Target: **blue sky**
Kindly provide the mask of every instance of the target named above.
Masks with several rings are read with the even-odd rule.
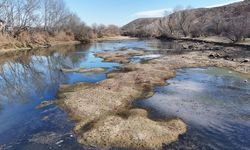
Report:
[[[162,16],[164,11],[175,8],[175,7],[180,5],[184,7],[191,6],[194,8],[203,7],[212,7],[225,4],[236,2],[242,0],[65,0],[66,3],[70,10],[78,15],[85,22],[89,25],[91,25],[94,23],[102,23],[106,25],[111,24],[115,24],[121,26],[137,18],[146,17],[157,17]]]

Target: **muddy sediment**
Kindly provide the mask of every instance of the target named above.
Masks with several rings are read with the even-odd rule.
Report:
[[[163,142],[167,144],[177,140],[179,135],[186,132],[186,124],[180,119],[175,119],[160,121],[155,121],[148,118],[146,110],[136,109],[131,109],[131,103],[135,100],[142,97],[148,97],[153,95],[153,87],[157,85],[162,85],[166,84],[166,80],[175,76],[175,70],[180,68],[201,67],[207,67],[211,66],[222,67],[226,67],[249,75],[250,71],[250,63],[248,62],[243,63],[239,61],[228,60],[224,58],[211,59],[209,56],[213,51],[192,51],[185,53],[168,55],[164,57],[146,62],[142,63],[131,63],[127,65],[119,67],[119,69],[127,72],[112,73],[107,75],[108,79],[89,85],[87,83],[83,83],[79,86],[74,85],[72,86],[62,87],[59,93],[61,102],[60,105],[69,112],[70,116],[78,120],[75,130],[78,136],[78,141],[83,144],[92,145],[103,148],[118,147],[141,149],[152,149],[161,148]],[[106,61],[117,61],[117,59],[127,59],[130,52],[105,52],[103,53],[97,53],[96,56],[102,58]],[[77,87],[69,92],[68,90],[75,86]],[[142,51],[140,54],[132,54],[135,55],[143,55]],[[127,115],[120,115],[125,113]]]

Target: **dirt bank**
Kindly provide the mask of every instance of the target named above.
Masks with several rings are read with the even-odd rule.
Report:
[[[210,43],[222,45],[227,46],[233,46],[248,47],[249,49],[250,45],[250,39],[248,38],[245,39],[245,40],[234,43],[227,38],[218,36],[209,36],[211,37],[206,37],[192,38],[184,37],[179,39],[182,40],[193,41]]]
[[[33,49],[43,48],[47,48],[48,46],[48,45],[44,44],[46,45],[41,45],[33,47],[34,48],[30,47],[20,47],[20,48],[14,45],[11,46],[13,47],[10,47],[2,49],[0,48],[0,56],[10,55],[20,53],[24,53]],[[78,41],[52,41],[50,45],[49,43],[49,48],[50,47],[52,46],[52,47],[56,46],[73,45],[80,44],[80,42]],[[0,46],[1,47],[1,43]]]

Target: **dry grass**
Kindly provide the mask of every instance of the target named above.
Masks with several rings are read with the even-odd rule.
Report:
[[[73,41],[74,40],[74,36],[70,34],[65,33],[67,32],[61,31],[56,33],[55,32],[55,36],[49,38],[51,42],[52,41]]]
[[[1,33],[0,36],[0,51],[4,52],[5,53],[9,51],[11,51],[11,52],[15,50],[31,48],[43,47],[47,47],[49,45],[58,45],[66,43],[68,44],[75,43],[79,43],[74,40],[74,35],[69,33],[63,32],[57,32],[53,34],[49,34],[48,32],[41,31],[33,32],[33,33],[26,31],[22,31],[21,33],[17,34],[15,38],[7,34],[2,35]]]
[[[0,34],[0,49],[3,49],[16,48],[16,44],[19,43],[17,40],[12,37],[8,35],[3,34],[5,35]]]
[[[124,40],[135,40],[139,38],[137,38],[127,36],[109,36],[111,37],[106,37],[98,38],[97,41],[109,41]]]

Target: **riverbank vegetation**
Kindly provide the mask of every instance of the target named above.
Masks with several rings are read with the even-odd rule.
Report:
[[[201,8],[197,9],[183,8],[178,7],[172,12],[166,12],[166,16],[161,18],[144,18],[138,19],[122,27],[122,34],[125,35],[140,37],[150,37],[178,39],[183,37],[188,38],[206,38],[216,36],[219,41],[223,42],[222,40],[232,43],[242,42],[250,37],[250,26],[248,25],[250,22],[250,1],[246,0],[245,1],[232,4],[220,7],[210,8]]]
[[[0,32],[1,30],[0,38],[1,40],[0,45],[0,49],[32,48],[37,47],[45,47],[62,43],[66,43],[74,41],[79,41],[83,43],[90,42],[94,39],[103,37],[108,36],[114,36],[119,35],[119,27],[112,25],[104,26],[106,25],[99,25],[95,24],[91,27],[87,25],[75,14],[70,11],[63,0],[0,0]]]

